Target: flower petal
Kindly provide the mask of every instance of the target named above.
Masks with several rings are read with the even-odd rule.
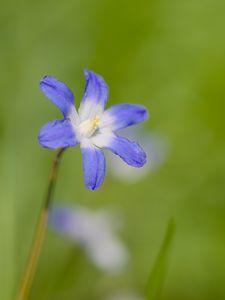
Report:
[[[102,184],[104,180],[105,174],[105,159],[104,154],[101,149],[96,148],[95,146],[90,144],[90,142],[87,143],[87,144],[83,141],[81,145],[81,149],[83,158],[83,162],[84,178],[86,187],[91,190],[95,190],[99,188]]]
[[[118,104],[120,105],[115,105],[105,111],[101,118],[101,122],[99,126],[101,128],[110,127],[111,131],[117,130],[136,124],[140,123],[144,121],[148,118],[148,113],[147,109],[143,106],[139,105],[127,104]]]
[[[40,87],[43,92],[47,98],[48,98],[58,107],[65,117],[67,117],[71,110],[74,106],[74,98],[73,94],[69,88],[64,83],[59,81],[55,78],[51,76],[45,76],[40,82]]]
[[[46,124],[41,128],[38,136],[39,142],[42,146],[46,148],[53,149],[75,146],[78,142],[76,138],[75,133],[69,120],[65,119],[61,120],[59,120],[50,122]]]
[[[50,210],[49,212],[49,216],[48,220],[50,225],[56,230],[61,233],[65,234],[72,235],[74,215],[73,211],[69,208],[68,207],[58,206],[54,205]]]
[[[133,166],[134,167],[142,167],[146,162],[146,154],[139,144],[135,142],[130,141],[127,139],[123,137],[119,137],[115,135],[112,133],[102,133],[104,134],[99,134],[92,138],[92,142],[98,147],[107,149],[119,156],[129,165]]]
[[[82,121],[87,119],[88,118],[92,118],[99,114],[102,114],[103,111],[108,97],[108,87],[106,83],[103,78],[99,75],[98,75],[91,71],[86,70],[84,73],[86,78],[86,85],[84,94],[79,110],[79,115]]]

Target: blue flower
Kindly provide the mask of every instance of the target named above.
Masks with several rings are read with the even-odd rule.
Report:
[[[54,230],[67,237],[73,242],[83,248],[90,259],[101,269],[106,272],[113,273],[121,271],[127,264],[129,260],[129,255],[127,249],[117,234],[118,224],[120,221],[113,213],[107,210],[103,209],[93,211],[85,208],[79,207],[53,206],[50,211],[49,219],[49,223]]]
[[[115,132],[128,126],[140,123],[147,119],[148,115],[146,108],[140,105],[126,104],[115,105],[104,111],[108,96],[108,87],[103,78],[91,71],[85,71],[86,83],[85,91],[78,112],[75,107],[73,94],[69,88],[62,82],[51,76],[45,76],[40,83],[40,87],[43,92],[60,110],[64,117],[62,120],[56,120],[48,123],[41,128],[38,136],[39,142],[42,146],[50,149],[54,149],[68,147],[73,147],[77,144],[80,144],[83,157],[84,180],[87,188],[93,190],[97,189],[102,185],[105,175],[105,158],[102,149],[107,149],[119,156],[129,165],[136,167],[142,167],[146,162],[146,154],[139,144],[122,137],[118,136]]]

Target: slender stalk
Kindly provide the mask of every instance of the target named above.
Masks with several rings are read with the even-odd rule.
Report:
[[[28,298],[32,283],[35,273],[40,253],[45,234],[46,228],[49,209],[53,199],[55,187],[58,171],[59,164],[62,156],[66,148],[62,148],[57,154],[53,161],[50,173],[48,187],[46,196],[44,200],[43,206],[41,209],[37,224],[30,252],[22,281],[17,300],[25,300]]]

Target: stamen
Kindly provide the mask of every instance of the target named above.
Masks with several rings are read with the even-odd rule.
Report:
[[[78,126],[79,132],[82,136],[89,137],[94,134],[99,124],[100,120],[99,116],[94,117],[96,118],[88,119],[84,121]]]
[[[99,124],[100,120],[99,116],[96,116],[93,120],[93,125],[94,129],[98,129],[97,128]]]

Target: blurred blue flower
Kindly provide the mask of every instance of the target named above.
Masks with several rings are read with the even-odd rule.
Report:
[[[117,291],[112,294],[105,299],[106,300],[145,300],[145,298],[137,293],[136,291],[130,290],[119,290],[121,291]]]
[[[78,208],[60,207],[54,206],[50,212],[49,219],[50,225],[58,232],[70,238],[74,242],[83,247],[87,254],[96,265],[105,272],[118,272],[125,266],[128,261],[128,253],[123,243],[119,239],[116,234],[116,226],[118,220],[114,220],[113,216],[107,211],[103,210],[93,211],[84,208],[76,207]]]
[[[129,165],[136,167],[142,167],[146,162],[146,154],[137,142],[132,142],[125,138],[117,136],[114,131],[142,122],[147,119],[148,115],[146,108],[140,105],[126,104],[115,105],[104,111],[108,96],[108,87],[103,78],[91,71],[85,71],[86,83],[85,92],[78,111],[76,111],[73,94],[65,84],[50,76],[45,76],[40,83],[40,87],[45,95],[60,109],[64,116],[63,120],[56,120],[48,123],[41,128],[38,138],[41,145],[47,148],[54,149],[66,147],[72,147],[79,143],[80,145],[83,157],[84,180],[87,188],[93,190],[97,189],[102,185],[105,175],[105,159],[103,151],[100,149],[105,148],[119,156]]]

